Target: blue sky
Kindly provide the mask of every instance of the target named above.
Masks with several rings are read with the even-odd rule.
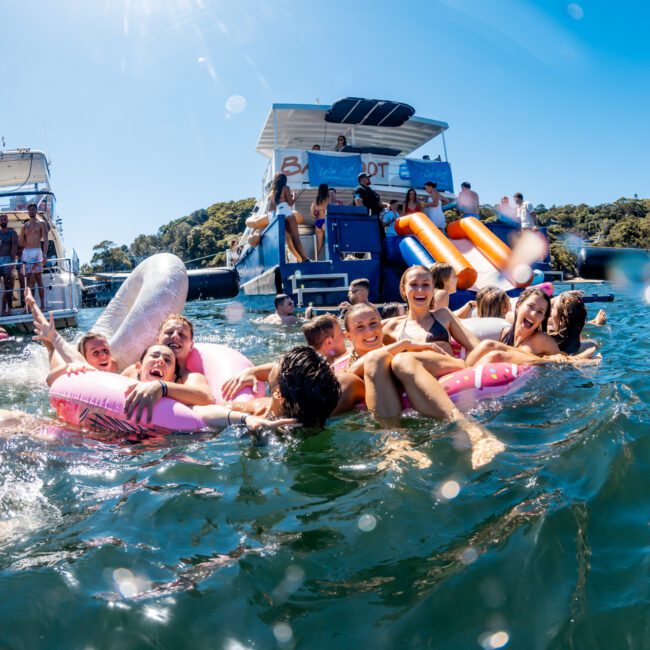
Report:
[[[486,0],[443,0],[424,2],[355,1],[149,0],[0,0],[0,133],[9,148],[25,146],[48,151],[67,245],[88,261],[93,245],[106,238],[128,244],[140,233],[154,233],[161,224],[217,201],[257,195],[266,161],[253,149],[272,102],[327,103],[347,95],[400,100],[412,104],[419,115],[448,121],[447,145],[455,181],[470,180],[485,203],[519,190],[535,204],[602,203],[623,196],[650,196],[647,153],[650,149],[650,48],[646,47],[650,8],[641,3]],[[439,151],[433,145],[421,153]]]

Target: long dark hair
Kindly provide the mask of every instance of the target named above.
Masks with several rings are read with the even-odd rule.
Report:
[[[521,293],[515,305],[513,325],[504,332],[500,341],[507,345],[514,347],[515,329],[517,321],[518,311],[521,304],[528,298],[532,296],[536,296],[543,297],[546,303],[546,310],[540,327],[542,332],[547,332],[547,324],[551,308],[551,302],[549,297],[545,292],[538,288],[534,287],[529,287]]]
[[[407,191],[405,195],[404,204],[404,208],[405,210],[409,208],[409,195],[412,191],[415,195],[415,200],[416,204],[420,205],[420,201],[417,195],[417,191],[412,187],[410,187]]]
[[[273,179],[271,191],[273,195],[274,201],[276,205],[276,208],[280,200],[284,187],[287,185],[287,177],[284,173],[278,172]]]
[[[581,333],[586,323],[587,313],[584,302],[580,296],[571,292],[565,292],[556,298],[555,305],[555,330],[551,335],[556,342],[560,350],[570,355],[577,354],[580,350],[580,339]]]
[[[339,144],[339,139],[342,139],[343,141],[343,147],[346,147],[347,145],[347,140],[345,135],[340,134],[337,138],[337,146],[336,144],[337,148]]]
[[[319,185],[318,190],[317,196],[315,201],[316,205],[321,205],[326,202],[329,198],[329,189],[328,185],[323,183]]]

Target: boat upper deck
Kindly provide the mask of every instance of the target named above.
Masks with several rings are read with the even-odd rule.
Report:
[[[338,135],[346,136],[350,150],[374,148],[384,149],[389,156],[407,156],[448,129],[447,123],[414,115],[413,109],[407,105],[395,102],[346,98],[331,105],[275,103],[271,108],[259,138],[256,151],[271,158],[275,149],[296,149],[309,150],[317,143],[323,151],[335,151]]]

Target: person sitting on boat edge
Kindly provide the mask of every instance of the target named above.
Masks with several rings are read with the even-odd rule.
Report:
[[[323,314],[303,324],[302,328],[302,332],[308,345],[313,348],[327,360],[330,365],[334,364],[338,358],[346,354],[345,338],[340,324],[337,318],[331,314]]]
[[[461,190],[458,195],[457,200],[458,209],[461,214],[461,217],[468,217],[472,216],[476,218],[480,218],[479,211],[479,195],[471,189],[471,185],[468,181],[461,183]]]
[[[309,261],[300,240],[297,221],[292,209],[295,204],[295,195],[289,188],[287,184],[287,176],[283,173],[279,172],[274,175],[271,190],[268,197],[268,208],[271,218],[279,215],[284,216],[285,222],[285,229],[290,238],[286,240],[287,245],[298,261],[303,262]]]
[[[317,246],[315,257],[317,261],[324,242],[325,234],[325,226],[329,201],[329,188],[327,184],[319,184],[318,191],[315,200],[311,205],[311,214],[315,221],[314,226]]]
[[[297,323],[297,318],[294,312],[294,301],[288,294],[277,294],[274,300],[275,312],[266,317],[260,322],[268,324],[283,325],[293,325]]]

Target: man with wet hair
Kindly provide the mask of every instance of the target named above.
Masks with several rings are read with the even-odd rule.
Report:
[[[288,294],[277,294],[274,300],[275,313],[266,317],[262,322],[271,324],[292,325],[298,322],[294,312],[294,301]]]
[[[319,354],[323,355],[330,364],[333,364],[336,359],[346,353],[345,340],[341,326],[337,318],[331,314],[323,314],[305,323],[302,327],[302,331],[308,345],[316,350]]]
[[[343,318],[347,309],[354,305],[369,302],[370,281],[365,278],[359,278],[352,281],[349,286],[348,293],[348,301],[342,302],[339,306],[343,311],[339,316]]]
[[[263,397],[244,402],[230,401],[228,406],[239,411],[267,417],[284,417],[297,419],[300,424],[306,427],[322,427],[331,414],[351,409],[358,397],[357,377],[349,373],[343,373],[349,377],[341,377],[341,383],[324,357],[308,346],[296,346],[286,353],[276,362],[246,369],[225,383],[222,392],[225,399],[230,400],[245,386],[255,386],[257,381],[268,381],[271,397]]]

